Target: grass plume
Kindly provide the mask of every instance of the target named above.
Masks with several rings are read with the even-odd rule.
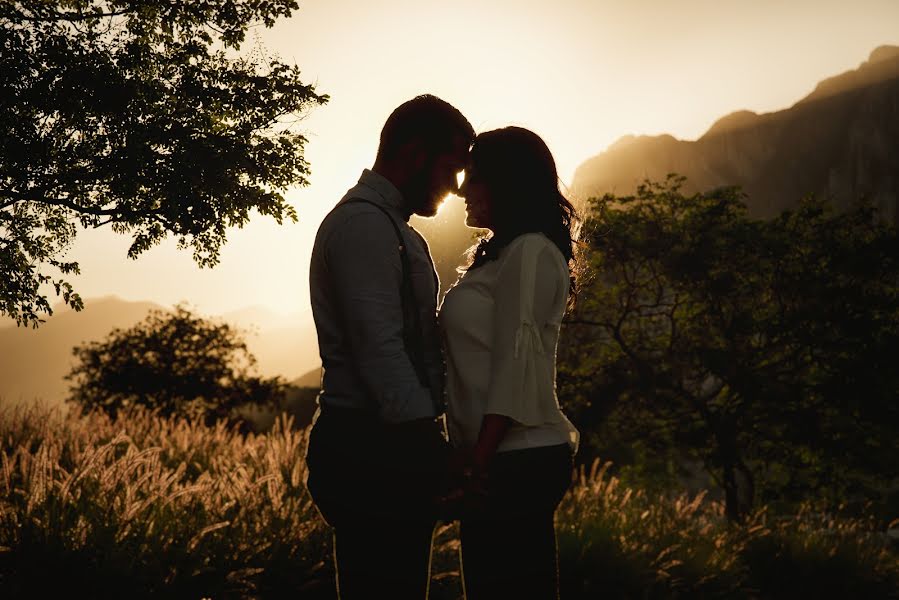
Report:
[[[294,428],[290,418],[282,415],[268,433],[244,434],[222,423],[209,427],[199,420],[163,418],[148,410],[134,409],[113,420],[101,413],[82,415],[38,407],[0,410],[0,596],[8,598],[79,594],[97,598],[120,597],[125,589],[130,597],[209,598],[334,598],[330,532],[315,510],[304,486],[306,431]],[[563,598],[684,598],[899,597],[899,554],[873,522],[806,507],[796,515],[772,515],[760,509],[742,527],[727,523],[722,504],[700,496],[651,494],[624,486],[609,471],[609,463],[595,462],[590,469],[581,469],[557,514]],[[451,523],[437,529],[431,598],[444,600],[459,598],[458,527]]]

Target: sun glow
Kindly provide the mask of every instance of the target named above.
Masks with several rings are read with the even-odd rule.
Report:
[[[456,201],[465,201],[462,197],[453,193],[448,193],[441,201],[433,218],[441,217],[445,217],[450,210],[449,206]]]
[[[562,183],[570,187],[576,167],[624,135],[669,133],[683,139],[696,139],[718,118],[741,108],[763,113],[788,107],[825,78],[857,66],[877,45],[896,42],[899,3],[883,0],[859,0],[853,3],[790,2],[718,3],[690,0],[684,3],[568,0],[538,2],[459,0],[450,12],[441,4],[404,0],[364,3],[353,0],[312,0],[270,30],[259,29],[264,47],[301,67],[305,79],[332,99],[297,122],[299,131],[308,139],[303,155],[310,165],[309,187],[287,190],[286,197],[296,207],[300,222],[277,227],[268,218],[256,216],[247,227],[230,233],[218,268],[198,270],[188,255],[167,242],[132,261],[125,259],[128,239],[86,231],[70,254],[81,262],[83,275],[72,281],[84,298],[115,294],[125,298],[169,302],[185,299],[216,313],[258,303],[284,313],[308,311],[308,262],[317,225],[374,160],[381,127],[393,108],[417,94],[432,93],[457,106],[479,132],[514,124],[534,130],[545,140],[555,158]],[[464,206],[453,193],[441,203],[435,225],[464,217]]]

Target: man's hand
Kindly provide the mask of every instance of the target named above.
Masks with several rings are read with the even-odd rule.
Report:
[[[439,434],[440,429],[434,418],[427,417],[394,423],[388,423],[383,425],[383,429],[389,436],[398,436],[410,440],[428,440]]]
[[[455,448],[450,452],[447,462],[447,472],[450,479],[455,482],[460,482],[466,477],[466,473],[470,473],[472,469],[473,459],[473,449],[467,447],[463,448]]]

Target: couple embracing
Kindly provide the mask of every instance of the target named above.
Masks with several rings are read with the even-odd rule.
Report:
[[[318,409],[307,448],[308,489],[322,516],[333,527],[338,591],[343,600],[362,598],[427,598],[432,540],[437,521],[460,520],[463,583],[467,599],[558,598],[558,572],[553,513],[570,484],[578,433],[559,408],[555,390],[555,354],[562,318],[572,296],[574,208],[560,192],[554,160],[542,139],[526,129],[511,127],[476,134],[459,110],[435,96],[421,95],[397,107],[383,127],[376,160],[322,222],[315,241],[310,270],[311,299],[324,371]],[[467,210],[466,225],[491,232],[471,252],[463,273],[437,309],[439,283],[426,242],[407,222],[412,214],[431,217],[449,192],[464,197]],[[456,175],[463,170],[465,179],[459,188]]]

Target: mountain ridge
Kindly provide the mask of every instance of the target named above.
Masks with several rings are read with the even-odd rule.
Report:
[[[865,195],[880,208],[885,219],[895,223],[899,217],[899,124],[899,46],[880,46],[856,69],[822,80],[810,93],[786,109],[760,114],[742,109],[719,118],[697,141],[679,140],[667,134],[658,136],[623,136],[604,151],[586,160],[577,168],[571,188],[577,196],[585,198],[606,193],[631,194],[644,179],[662,180],[671,172],[687,176],[686,192],[703,191],[721,186],[740,185],[748,195],[749,216],[767,219],[790,207],[809,194],[832,198],[839,208]]]

